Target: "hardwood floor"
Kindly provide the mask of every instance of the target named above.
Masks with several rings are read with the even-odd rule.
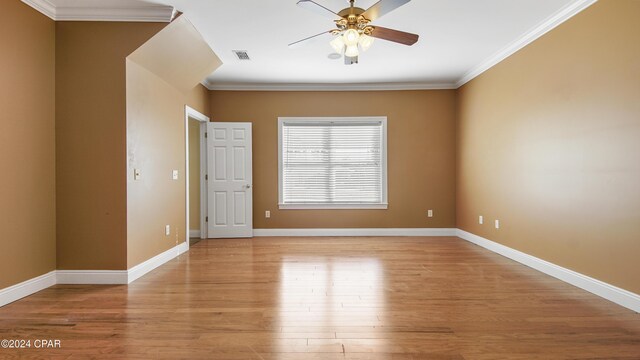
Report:
[[[60,349],[0,349],[0,359],[24,357],[62,359],[105,358],[221,359],[292,360],[306,359],[397,360],[422,359],[640,359],[640,315],[457,238],[269,238],[200,241],[189,252],[127,286],[83,286],[57,285],[0,309],[0,339],[60,339]]]

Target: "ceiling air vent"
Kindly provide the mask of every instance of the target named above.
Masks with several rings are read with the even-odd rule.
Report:
[[[233,50],[233,52],[239,60],[251,60],[246,50]]]

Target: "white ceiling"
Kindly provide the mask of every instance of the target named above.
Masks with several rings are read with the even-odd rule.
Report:
[[[138,9],[155,5],[173,6],[188,17],[224,63],[205,81],[209,88],[251,89],[356,88],[456,88],[497,63],[596,1],[592,0],[414,0],[377,20],[372,24],[419,34],[420,40],[410,47],[377,39],[369,51],[361,54],[358,65],[345,66],[342,59],[334,60],[327,58],[333,51],[329,44],[331,36],[295,49],[288,48],[289,43],[334,28],[331,20],[297,6],[296,0],[64,0],[22,0],[26,2],[48,2],[68,10],[74,7],[117,8],[129,7]],[[314,0],[337,12],[348,5],[348,0]],[[238,61],[231,50],[247,50],[252,61]],[[377,0],[356,0],[356,5],[365,9],[374,4]],[[153,10],[166,12],[167,7],[157,7]]]
[[[313,43],[298,49],[287,48],[289,43],[334,28],[331,20],[297,6],[295,0],[237,0],[215,1],[189,0],[156,0],[162,3],[174,6],[189,18],[224,63],[208,80],[212,87],[228,85],[261,84],[410,83],[421,87],[453,87],[470,71],[512,44],[552,17],[576,2],[575,0],[414,0],[381,18],[373,24],[419,34],[420,42],[410,47],[377,39],[370,51],[361,54],[358,65],[345,66],[342,60],[332,60],[327,57],[332,50],[327,40]],[[315,0],[335,11],[348,6],[348,0]],[[247,50],[252,60],[243,62],[236,59],[232,49]],[[356,5],[365,9],[374,4],[377,0],[357,0]]]

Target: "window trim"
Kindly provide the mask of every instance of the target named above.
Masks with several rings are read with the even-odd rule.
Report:
[[[278,205],[279,209],[388,209],[387,152],[387,116],[367,116],[365,117],[278,117]],[[283,125],[286,123],[305,123],[307,122],[328,122],[361,123],[380,122],[382,125],[382,131],[381,158],[382,162],[381,166],[382,174],[381,194],[382,202],[376,203],[284,203],[283,198],[283,160],[282,143]]]

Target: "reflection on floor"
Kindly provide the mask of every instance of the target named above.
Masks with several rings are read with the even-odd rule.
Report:
[[[5,339],[60,339],[62,348],[58,349],[0,349],[0,358],[15,357],[103,358],[224,359],[354,359],[596,359],[638,359],[640,352],[640,318],[638,314],[456,238],[260,238],[252,239],[205,240],[197,243],[185,254],[128,286],[82,286],[58,285],[0,309],[0,332]]]

